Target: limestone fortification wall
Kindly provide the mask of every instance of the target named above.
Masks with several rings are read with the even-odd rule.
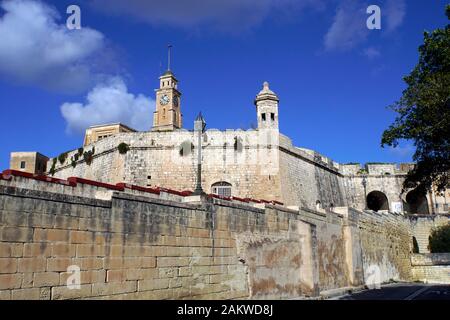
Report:
[[[208,130],[203,141],[203,175],[202,185],[207,192],[211,192],[211,185],[224,180],[232,185],[232,194],[241,197],[274,199],[290,205],[315,208],[317,199],[325,205],[346,206],[347,198],[342,176],[339,172],[339,164],[314,152],[293,147],[291,141],[276,130],[230,130],[224,131]],[[55,177],[65,179],[69,177],[78,177],[113,184],[123,182],[144,186],[151,185],[180,190],[193,190],[196,182],[197,142],[194,131],[180,130],[174,132],[158,132],[120,133],[97,142],[85,148],[85,151],[95,150],[94,158],[90,166],[81,158],[73,168],[71,160],[78,151],[69,152],[67,159],[62,166],[57,160]],[[120,154],[117,147],[122,142],[130,145],[130,151],[125,154]],[[192,143],[193,149],[182,156],[180,152],[183,147]],[[52,158],[47,166],[51,168],[54,160]]]
[[[401,216],[388,214],[374,214],[346,208],[336,208],[335,212],[328,211],[318,212],[308,209],[291,210],[274,202],[240,199],[221,199],[212,196],[202,202],[186,193],[165,190],[140,188],[129,185],[110,185],[79,179],[66,181],[47,178],[28,177],[18,173],[0,174],[0,299],[107,299],[164,299],[187,298],[201,299],[220,298],[292,298],[302,296],[315,296],[324,291],[363,284],[371,277],[374,268],[380,270],[380,281],[397,280],[411,280],[411,270],[408,264],[411,239],[409,222]],[[67,268],[74,265],[81,268],[81,290],[69,290],[66,286],[68,275]]]
[[[339,165],[331,160],[320,155],[320,154],[304,149],[295,148],[285,136],[284,139],[280,139],[280,167],[281,185],[283,200],[286,204],[310,208],[316,208],[317,201],[320,201],[322,207],[326,208],[332,206],[338,207],[343,206],[347,206],[346,195],[346,191],[343,185],[343,177],[339,170]]]
[[[203,141],[203,163],[202,187],[210,193],[213,184],[219,182],[229,182],[232,186],[232,195],[247,198],[263,198],[274,199],[287,205],[315,209],[318,201],[323,208],[345,206],[364,210],[366,206],[366,196],[373,191],[379,191],[387,196],[390,212],[403,207],[405,194],[402,194],[402,185],[407,172],[393,164],[370,164],[362,171],[360,164],[342,165],[312,150],[294,147],[289,138],[279,133],[277,129],[249,130],[230,130],[222,131],[211,129],[205,133]],[[92,163],[87,164],[82,157],[72,165],[71,159],[75,157],[76,151],[69,152],[63,165],[57,160],[55,177],[65,179],[69,177],[77,177],[114,184],[122,182],[143,186],[161,187],[180,190],[194,190],[196,182],[197,154],[197,141],[195,132],[181,129],[171,132],[143,132],[121,133],[111,136],[86,147],[84,151],[95,151]],[[446,201],[444,196],[428,195],[429,212],[445,212]],[[127,143],[131,149],[125,154],[119,154],[118,147],[120,143]],[[52,167],[54,160],[48,162],[48,168]],[[434,209],[433,204],[438,204],[438,209]]]
[[[426,254],[412,254],[412,271],[414,281],[419,281],[427,283],[444,284],[450,284],[450,253],[431,253]]]
[[[89,165],[82,159],[77,162],[76,167],[72,167],[70,160],[78,151],[72,151],[64,164],[57,163],[55,177],[64,179],[74,176],[113,184],[123,182],[144,186],[151,185],[180,190],[194,190],[196,182],[197,150],[197,140],[194,132],[185,130],[172,132],[121,133],[98,142],[91,146],[85,148],[89,151],[96,147],[93,162]],[[211,185],[217,182],[224,181],[233,184],[232,195],[253,198],[267,198],[281,200],[277,149],[270,146],[278,144],[276,140],[271,141],[264,135],[257,131],[227,130],[228,131],[208,130],[203,141],[203,176],[202,185],[207,192],[211,192]],[[120,143],[127,143],[131,149],[127,154],[120,154],[117,148]],[[50,168],[54,160],[50,160]],[[179,154],[183,148],[184,154]]]
[[[429,246],[429,237],[433,229],[450,224],[450,215],[411,215],[410,217],[412,234],[416,239],[419,249],[419,253],[424,253],[422,254],[430,253]]]

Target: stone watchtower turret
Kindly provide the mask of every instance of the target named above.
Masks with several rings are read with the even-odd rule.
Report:
[[[258,129],[274,129],[278,130],[279,126],[278,121],[278,107],[279,99],[277,95],[269,88],[269,83],[264,81],[263,88],[256,97],[255,102],[257,113],[258,125]]]

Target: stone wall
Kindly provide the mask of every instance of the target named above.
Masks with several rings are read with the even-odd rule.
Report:
[[[280,169],[282,196],[282,201],[287,204],[310,208],[315,208],[319,200],[321,207],[326,208],[333,206],[338,207],[347,205],[346,196],[346,191],[343,186],[343,177],[339,170],[339,165],[331,160],[322,156],[314,151],[303,149],[293,147],[291,142],[287,137],[281,136],[280,143]]]
[[[86,148],[87,152],[95,146],[95,153],[93,161],[89,166],[82,158],[75,167],[71,166],[70,159],[77,151],[69,153],[68,160],[62,165],[57,162],[55,178],[79,177],[114,184],[120,182],[124,182],[142,186],[155,186],[180,190],[194,190],[196,182],[197,154],[197,140],[192,131],[180,130],[173,132],[158,132],[122,133],[102,140]],[[203,166],[202,185],[206,192],[211,192],[211,186],[215,183],[224,181],[232,184],[232,195],[247,198],[263,198],[281,201],[280,185],[277,148],[273,147],[278,144],[276,139],[269,137],[278,137],[277,131],[273,134],[271,130],[264,130],[265,134],[260,131],[228,130],[224,132],[211,129],[206,132],[203,143]],[[130,151],[126,154],[119,154],[117,147],[122,142],[130,144]],[[53,160],[49,162],[50,168]]]
[[[375,273],[380,275],[380,281],[382,282],[407,280],[411,280],[410,259],[410,254],[412,250],[411,232],[409,226],[409,221],[402,216],[389,213],[369,213],[365,212],[358,216],[359,235],[363,262],[363,271],[364,283]]]
[[[435,253],[433,254],[413,254],[411,258],[413,279],[416,281],[426,282],[424,283],[450,284],[450,253]]]
[[[211,192],[213,184],[223,182],[231,184],[232,195],[247,198],[261,198],[277,200],[289,206],[305,207],[310,209],[348,206],[362,210],[366,209],[366,198],[373,191],[381,192],[387,199],[387,208],[392,212],[402,212],[408,209],[406,202],[406,193],[402,193],[403,182],[406,174],[404,166],[398,167],[394,164],[368,164],[363,170],[359,164],[342,165],[312,150],[295,147],[287,136],[280,134],[278,130],[269,128],[254,130],[231,130],[221,131],[213,129],[207,130],[203,138],[202,186],[207,192]],[[72,164],[72,160],[78,151],[69,152],[67,159],[63,164],[56,162],[55,177],[66,179],[70,177],[79,177],[114,184],[122,182],[143,186],[161,187],[179,190],[195,190],[196,180],[198,141],[193,131],[181,129],[171,132],[142,132],[120,133],[106,138],[86,147],[84,151],[95,151],[92,163],[87,164],[82,157]],[[449,190],[444,194],[430,193],[426,198],[427,213],[448,213]],[[127,143],[131,149],[125,154],[120,154],[117,147],[121,143]],[[54,160],[48,162],[48,168],[52,167]]]
[[[442,226],[450,224],[450,215],[410,215],[409,218],[411,225],[412,236],[415,237],[419,247],[419,253],[430,253],[429,246],[429,237],[433,229]]]
[[[0,299],[174,299],[293,298],[301,296],[317,296],[321,291],[364,284],[369,270],[374,266],[381,271],[380,280],[411,280],[410,271],[405,261],[409,259],[408,253],[409,225],[401,216],[381,215],[344,208],[336,208],[336,212],[304,209],[294,210],[267,201],[247,200],[238,198],[226,200],[211,196],[205,202],[178,192],[141,188],[129,185],[110,185],[79,179],[62,180],[38,177],[25,177],[18,173],[12,172],[0,176]],[[69,290],[66,286],[68,275],[67,268],[74,265],[81,268],[81,290]]]

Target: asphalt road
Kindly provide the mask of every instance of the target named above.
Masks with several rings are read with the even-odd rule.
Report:
[[[385,286],[380,289],[369,290],[341,297],[339,300],[450,300],[450,285],[436,285],[414,284],[396,284],[394,285]]]

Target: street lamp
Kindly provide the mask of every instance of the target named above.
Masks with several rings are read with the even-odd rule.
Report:
[[[364,208],[367,209],[367,190],[366,192],[367,180],[366,175],[363,175],[362,186],[363,184],[364,190]]]
[[[193,194],[196,195],[205,195],[205,193],[202,188],[201,182],[202,178],[201,179],[202,163],[202,136],[205,131],[206,125],[206,123],[203,117],[201,111],[194,122],[194,131],[197,132],[198,136],[198,154],[197,175],[197,180],[196,187]]]

